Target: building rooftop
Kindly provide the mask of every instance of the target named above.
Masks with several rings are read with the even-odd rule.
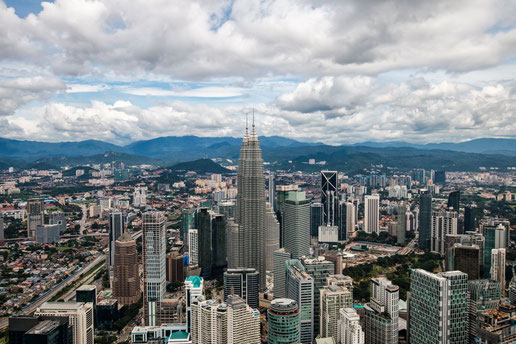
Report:
[[[77,291],[94,291],[96,290],[96,286],[94,285],[84,285],[80,286],[80,287],[75,290]]]
[[[53,320],[46,320],[39,323],[32,328],[26,333],[29,334],[45,334],[49,333],[59,326],[61,324],[57,321]]]
[[[201,285],[203,278],[199,276],[189,276],[186,280],[186,282],[190,282],[195,288],[199,288]]]
[[[86,303],[78,302],[46,302],[42,304],[38,310],[43,311],[61,310],[65,311],[74,310],[78,310],[82,308],[85,304]]]

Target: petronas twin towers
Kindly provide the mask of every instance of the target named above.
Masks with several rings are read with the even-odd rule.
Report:
[[[243,267],[250,268],[254,268],[259,272],[260,284],[260,291],[265,289],[266,274],[265,239],[265,219],[266,207],[264,174],[262,154],[255,128],[253,119],[252,129],[250,135],[247,128],[242,143],[240,154],[237,179],[238,178],[237,212],[236,217],[238,225],[238,250],[239,262]]]

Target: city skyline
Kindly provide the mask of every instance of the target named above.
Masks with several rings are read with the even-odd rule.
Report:
[[[58,142],[97,139],[119,144],[163,136],[190,135],[238,137],[243,130],[245,114],[255,107],[261,136],[280,135],[295,139],[333,144],[379,141],[405,141],[419,143],[466,140],[484,137],[516,137],[514,90],[516,28],[512,15],[515,4],[499,1],[415,3],[400,7],[397,3],[352,1],[344,3],[329,0],[316,4],[281,0],[256,3],[251,1],[132,2],[115,4],[107,1],[57,0],[52,2],[1,0],[0,17],[5,24],[0,32],[5,39],[0,45],[0,137]]]

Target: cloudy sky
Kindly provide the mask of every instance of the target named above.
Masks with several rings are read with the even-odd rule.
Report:
[[[286,136],[303,141],[320,141],[331,144],[368,141],[392,141],[427,142],[460,141],[483,137],[516,137],[516,1],[512,0],[391,0],[320,0],[311,2],[302,0],[56,0],[50,3],[31,0],[0,0],[0,137],[29,140],[56,141],[102,140],[120,144],[167,135],[241,136],[245,126],[245,115],[255,110],[258,134]]]

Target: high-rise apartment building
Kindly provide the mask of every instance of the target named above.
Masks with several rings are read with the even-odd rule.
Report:
[[[198,235],[198,230],[193,228],[192,228],[188,230],[189,253],[189,261],[190,265],[198,265],[199,260],[198,259],[199,250]]]
[[[260,329],[260,314],[257,310],[252,308],[244,302],[241,298],[234,296],[228,296],[227,300],[225,301],[227,305],[227,344],[238,344],[242,343],[259,344],[261,343]]]
[[[265,259],[265,213],[266,209],[265,190],[265,183],[262,154],[257,134],[253,123],[251,134],[246,130],[242,143],[240,153],[238,170],[237,221],[239,225],[239,238],[241,242],[240,246],[243,250],[243,267],[250,268],[254,268],[259,272],[260,282],[259,286],[261,290],[265,289],[266,266]]]
[[[67,302],[46,302],[38,308],[34,314],[36,316],[40,316],[48,319],[67,318],[72,328],[72,332],[73,344],[94,344],[94,313],[93,304],[89,303]]]
[[[339,310],[340,316],[337,326],[337,338],[336,342],[342,344],[365,344],[365,337],[364,332],[360,324],[360,317],[354,308],[343,308]]]
[[[445,255],[445,243],[447,235],[456,235],[458,232],[458,213],[455,211],[449,211],[442,209],[440,211],[434,212],[432,216],[431,236],[430,251]]]
[[[330,337],[337,338],[338,330],[338,321],[340,317],[340,309],[345,308],[351,308],[353,305],[353,298],[351,290],[344,286],[332,284],[323,287],[319,290],[320,298],[320,333],[321,337]]]
[[[398,224],[397,225],[397,243],[400,244],[404,244],[406,240],[406,216],[407,208],[405,202],[401,201],[398,207],[397,220]]]
[[[185,294],[186,308],[186,320],[187,332],[191,333],[192,323],[192,306],[194,302],[203,297],[203,289],[204,281],[202,277],[196,276],[189,276],[185,281],[185,288],[186,296]]]
[[[370,302],[365,305],[366,316],[365,319],[365,339],[366,343],[377,344],[394,344],[398,343],[398,332],[399,328],[398,324],[399,314],[399,287],[393,284],[387,279],[383,277],[379,277],[371,279],[371,295]]]
[[[111,277],[112,275],[112,271],[115,261],[115,247],[117,239],[124,233],[124,218],[122,212],[113,212],[109,214],[109,229],[108,248],[109,252],[108,259],[108,267]]]
[[[44,225],[44,204],[43,199],[32,199],[27,202],[27,234],[29,239],[35,240],[36,236],[36,227]]]
[[[356,233],[357,213],[356,204],[353,202],[346,202],[346,236],[345,240],[349,240],[353,238],[354,237]]]
[[[367,233],[374,233],[379,234],[380,229],[379,224],[379,217],[380,195],[366,195],[364,201],[364,231]]]
[[[421,192],[419,204],[419,223],[418,227],[419,231],[418,244],[419,248],[423,250],[429,250],[430,248],[431,237],[432,221],[432,196],[429,190],[425,189],[422,189]]]
[[[144,291],[144,322],[146,326],[160,326],[159,314],[160,304],[165,297],[166,285],[166,233],[165,218],[161,212],[154,211],[150,211],[142,214],[143,248]]]
[[[236,295],[245,301],[252,309],[258,309],[259,303],[258,285],[259,283],[259,273],[254,268],[229,268],[224,273],[224,300],[226,301],[230,295]]]
[[[503,296],[505,294],[506,278],[505,268],[506,268],[506,248],[495,249],[491,250],[491,260],[490,275],[490,279],[499,282],[501,286],[501,291]]]
[[[283,344],[287,343],[289,344],[300,343],[300,328],[299,323],[300,313],[296,301],[284,298],[272,300],[268,313],[268,343],[273,344]]]
[[[115,263],[113,267],[113,297],[117,299],[118,303],[122,305],[128,305],[136,303],[140,298],[140,281],[138,255],[136,242],[126,231],[115,241]]]
[[[296,259],[286,261],[286,290],[287,298],[291,299],[297,302],[300,314],[300,343],[305,344],[311,344],[314,338],[313,331],[313,326],[314,320],[313,316],[314,300],[314,282],[312,277],[306,273],[304,268],[300,261]]]
[[[285,243],[284,247],[287,252],[291,253],[293,259],[297,259],[310,253],[310,202],[306,198],[305,192],[301,191],[298,191],[289,193],[284,206],[285,222],[284,226],[285,230]]]
[[[411,343],[428,344],[432,343],[455,344],[468,344],[468,278],[466,274],[459,271],[453,271],[436,274],[431,273],[421,269],[416,269],[411,271],[411,280],[409,306],[409,334]]]
[[[338,207],[339,203],[338,186],[338,171],[321,171],[321,202],[323,206],[323,224],[329,226],[338,226]]]

